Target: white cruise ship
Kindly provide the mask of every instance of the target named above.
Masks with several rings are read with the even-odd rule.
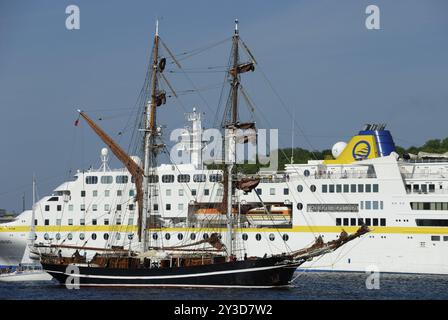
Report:
[[[245,247],[248,255],[258,256],[285,251],[285,245],[291,250],[306,247],[320,235],[326,241],[334,239],[343,231],[355,232],[362,223],[368,225],[372,232],[319,259],[306,263],[303,268],[314,270],[343,271],[364,271],[372,269],[386,272],[424,273],[443,274],[448,273],[448,171],[448,161],[435,157],[403,160],[395,152],[391,134],[380,125],[368,125],[346,144],[338,142],[333,149],[334,160],[314,160],[304,164],[288,164],[284,173],[260,173],[261,182],[255,190],[262,198],[270,213],[261,211],[258,197],[253,192],[246,194],[238,189],[235,195],[241,204],[238,211],[239,243]],[[70,246],[83,247],[89,256],[89,248],[120,246],[125,248],[138,246],[137,210],[134,202],[135,188],[130,174],[124,169],[113,170],[108,167],[108,153],[105,147],[101,152],[102,164],[98,170],[78,171],[73,180],[62,183],[52,194],[39,200],[35,208],[36,243],[57,243],[66,245],[64,250],[73,251]],[[194,112],[186,115],[191,124],[184,132],[192,137],[190,145],[183,146],[183,150],[191,150],[191,164],[159,166],[157,171],[159,184],[158,195],[152,200],[153,212],[160,213],[150,226],[150,238],[168,247],[179,245],[187,241],[197,241],[216,231],[225,233],[225,219],[221,212],[201,204],[222,202],[223,192],[220,170],[205,170],[201,158],[201,113]],[[25,211],[14,221],[0,225],[0,265],[17,265],[23,256],[31,223],[31,211]]]

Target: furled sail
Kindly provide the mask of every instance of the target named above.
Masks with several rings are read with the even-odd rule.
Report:
[[[254,71],[255,69],[254,63],[252,62],[247,62],[249,63],[239,64],[235,69],[235,67],[230,69],[229,73],[233,76],[236,76],[236,74],[245,73],[245,72]]]

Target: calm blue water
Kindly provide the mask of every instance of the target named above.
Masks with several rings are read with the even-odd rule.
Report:
[[[0,283],[0,300],[21,299],[69,299],[106,300],[110,299],[151,300],[159,299],[170,300],[202,300],[206,299],[217,300],[291,300],[344,299],[448,299],[448,276],[434,275],[418,275],[380,274],[380,288],[376,290],[366,290],[366,281],[367,275],[363,273],[309,273],[300,273],[293,288],[287,289],[263,290],[253,289],[247,290],[225,289],[119,289],[97,288],[82,288],[78,290],[69,290],[52,282],[14,283]]]

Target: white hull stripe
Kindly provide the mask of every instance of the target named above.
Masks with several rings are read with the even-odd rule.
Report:
[[[131,280],[135,279],[148,280],[181,278],[202,277],[210,276],[214,275],[227,274],[249,272],[253,272],[267,270],[282,268],[296,268],[299,266],[289,265],[281,265],[275,266],[262,267],[247,269],[242,269],[223,271],[219,271],[202,273],[179,275],[153,276],[116,276],[94,275],[79,274],[73,273],[69,273],[57,271],[48,271],[46,272],[62,274],[73,277],[86,278],[111,279],[127,279]]]

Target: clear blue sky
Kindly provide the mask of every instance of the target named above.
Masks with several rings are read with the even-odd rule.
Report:
[[[155,18],[160,17],[160,35],[176,54],[214,43],[232,35],[234,18],[239,18],[242,39],[250,46],[260,65],[290,110],[294,109],[297,121],[306,134],[308,141],[296,129],[295,140],[297,146],[319,149],[330,148],[336,141],[346,140],[367,122],[387,123],[397,143],[403,146],[420,145],[428,139],[447,137],[448,95],[448,1],[359,1],[99,1],[24,1],[0,0],[0,182],[0,208],[21,211],[21,195],[26,191],[27,207],[31,205],[31,177],[34,171],[38,177],[40,196],[45,195],[68,177],[68,170],[97,166],[102,142],[84,125],[75,128],[76,109],[80,107],[96,117],[105,117],[102,126],[113,135],[122,130],[128,122],[127,108],[133,108],[142,84],[154,30]],[[282,146],[289,146],[291,139],[291,118],[267,85],[260,72],[244,76],[244,85],[258,107],[259,127],[279,128]],[[160,122],[171,128],[182,126],[184,109],[194,105],[207,114],[206,126],[211,126],[215,117],[220,90],[216,88],[197,95],[184,96],[181,104],[171,101],[160,110]],[[191,68],[226,65],[230,47],[228,42],[183,63],[185,69]],[[81,30],[69,31],[65,28],[65,7],[71,4],[79,5],[81,12]],[[381,30],[370,31],[365,28],[365,7],[370,4],[378,5],[381,11]],[[219,84],[223,79],[223,73],[202,74],[193,72],[189,75],[198,88]],[[170,79],[180,91],[191,88],[190,83],[177,74],[171,74]],[[121,139],[125,146],[129,135],[125,133]]]

